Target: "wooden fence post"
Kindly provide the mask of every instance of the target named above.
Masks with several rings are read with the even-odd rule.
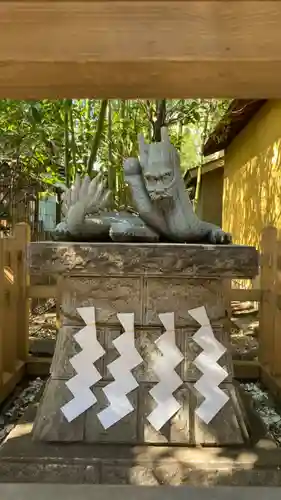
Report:
[[[20,223],[15,225],[15,234],[17,253],[17,276],[18,284],[17,323],[17,349],[18,359],[25,362],[27,361],[29,350],[29,324],[30,302],[28,295],[29,279],[28,261],[27,257],[28,245],[30,241],[30,228],[28,224],[24,223]]]
[[[262,294],[261,293],[260,314],[259,343],[259,360],[263,368],[269,369],[272,362],[272,356],[274,349],[274,332],[276,305],[275,282],[277,270],[277,230],[275,227],[269,226],[262,231],[261,240],[261,254],[260,258],[261,268],[261,277],[260,281]]]
[[[3,364],[3,354],[4,328],[3,330],[4,322],[4,240],[0,235],[0,393],[2,388],[3,382],[4,369]]]
[[[17,360],[17,286],[16,251],[15,238],[10,236],[4,237],[4,312],[5,316],[3,326],[4,330],[3,335],[3,362],[4,372],[11,375],[15,372]]]
[[[281,375],[281,242],[278,238],[277,247],[276,270],[274,295],[275,301],[274,329],[273,334],[273,344],[272,357],[270,369],[271,374],[276,377]]]

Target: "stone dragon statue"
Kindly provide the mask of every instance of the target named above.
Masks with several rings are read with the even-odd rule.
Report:
[[[53,231],[53,239],[60,241],[106,241],[110,239],[116,242],[154,242],[161,241],[172,242],[226,244],[231,243],[231,236],[216,225],[200,220],[195,213],[183,180],[180,167],[180,160],[178,152],[170,142],[166,128],[162,128],[162,139],[160,143],[146,144],[143,137],[139,136],[139,158],[129,158],[124,161],[124,174],[125,180],[129,187],[134,205],[135,213],[128,210],[116,212],[107,210],[110,201],[111,195],[100,173],[92,180],[87,176],[82,180],[77,176],[73,186],[65,191],[63,198],[63,211],[64,219]]]

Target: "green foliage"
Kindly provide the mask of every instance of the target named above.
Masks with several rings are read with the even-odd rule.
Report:
[[[203,135],[213,127],[220,117],[228,102],[211,100],[205,101],[198,99],[176,100],[125,100],[104,101],[88,99],[68,100],[18,101],[5,99],[0,101],[0,168],[3,161],[16,163],[20,170],[33,176],[42,178],[51,185],[64,183],[69,185],[77,173],[94,175],[97,170],[103,170],[114,193],[113,205],[117,206],[125,202],[126,195],[122,170],[122,164],[125,157],[138,155],[138,134],[143,133],[147,141],[159,140],[161,127],[165,125],[169,127],[171,140],[181,154],[183,170],[196,166],[199,162]],[[207,107],[209,116],[207,126],[204,127]]]

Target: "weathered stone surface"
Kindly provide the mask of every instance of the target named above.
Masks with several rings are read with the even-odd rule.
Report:
[[[93,391],[97,399],[97,403],[90,409],[86,412],[85,425],[84,438],[86,442],[95,443],[107,442],[110,443],[137,443],[137,400],[138,396],[137,391],[131,392],[128,397],[135,410],[107,430],[104,429],[97,416],[98,413],[108,406],[108,401],[102,390],[105,384],[100,383],[94,387]]]
[[[218,446],[242,444],[246,439],[246,436],[242,435],[245,429],[242,427],[243,423],[238,420],[237,403],[234,391],[231,384],[221,384],[221,389],[225,391],[230,398],[226,404],[207,426],[195,413],[195,409],[199,406],[204,399],[190,384],[188,388],[192,389],[190,395],[190,411],[191,417],[190,424],[191,444],[212,445]]]
[[[179,461],[175,460],[172,456],[166,456],[159,460],[155,460],[153,464],[153,474],[157,479],[159,485],[165,485],[165,484],[169,485],[178,486],[182,484],[182,466]]]
[[[85,416],[81,415],[70,423],[66,420],[60,409],[64,404],[73,398],[72,395],[66,386],[64,380],[56,380],[50,379],[47,384],[37,415],[33,430],[33,438],[37,440],[48,441],[62,441],[71,442],[82,441],[84,436],[84,424]]]
[[[167,458],[167,450],[161,450],[160,457],[141,463],[136,463],[134,459],[128,460],[101,460],[96,466],[88,465],[82,457],[78,465],[54,461],[50,458],[43,463],[34,461],[30,463],[24,460],[0,460],[0,483],[18,484],[18,489],[14,498],[18,499],[26,490],[26,494],[23,498],[42,498],[43,484],[69,485],[70,490],[66,492],[65,498],[70,498],[73,493],[73,484],[94,484],[101,483],[101,489],[89,492],[89,498],[111,497],[113,493],[112,485],[125,485],[126,491],[117,491],[117,498],[129,499],[141,497],[149,500],[161,498],[180,498],[180,500],[188,498],[209,498],[210,489],[205,487],[217,486],[215,494],[215,498],[220,500],[242,498],[252,499],[257,498],[264,489],[257,491],[253,487],[267,485],[266,498],[270,500],[280,500],[280,488],[273,489],[281,486],[281,474],[280,467],[273,466],[269,463],[260,467],[256,449],[249,453],[257,458],[257,467],[249,461],[245,463],[238,460],[227,460],[222,464],[217,455],[225,455],[229,453],[225,449],[217,448],[211,458],[206,448],[203,449],[206,459],[199,462],[196,458],[196,450],[190,450],[195,456],[190,456],[188,461],[178,460],[171,457]],[[31,486],[23,483],[37,483],[38,489],[32,497],[28,496],[25,486]],[[146,491],[138,486],[163,486],[155,489]],[[2,498],[10,498],[9,491],[4,490]],[[55,497],[62,498],[61,491],[57,489]],[[187,491],[182,488],[173,488],[182,485],[187,485]],[[237,487],[229,488],[227,496],[224,486]],[[129,485],[137,486],[137,491],[131,489]],[[173,491],[167,490],[168,485],[172,485]],[[196,487],[194,491],[190,491],[190,487]],[[104,491],[107,484],[109,489]],[[78,491],[77,498],[81,498]],[[240,451],[236,454],[241,455]]]
[[[61,482],[70,484],[83,482],[90,484],[97,483],[150,485],[175,484],[202,485],[209,486],[213,484],[224,485],[281,485],[281,449],[271,446],[272,442],[268,439],[261,439],[249,448],[242,447],[182,446],[175,443],[170,448],[166,443],[155,446],[121,446],[114,444],[87,445],[79,443],[46,443],[31,440],[30,430],[32,426],[36,408],[32,404],[2,445],[0,449],[0,482],[29,482],[56,483]],[[253,417],[248,414],[249,420]]]
[[[223,475],[223,471],[217,472],[215,477],[212,483],[205,480],[199,481],[200,474],[194,472],[198,483],[197,487],[192,486],[187,482],[185,486],[181,483],[176,489],[173,482],[169,483],[165,481],[158,483],[153,470],[149,471],[145,471],[139,467],[134,467],[130,470],[129,477],[129,484],[112,486],[112,484],[93,485],[89,484],[69,484],[69,482],[62,484],[45,484],[44,486],[40,484],[1,484],[0,489],[0,495],[2,499],[13,500],[26,499],[31,500],[59,498],[61,500],[107,500],[111,498],[114,489],[114,500],[172,500],[208,500],[212,499],[221,500],[239,500],[243,499],[252,500],[256,500],[262,492],[262,499],[273,500],[280,500],[280,488],[272,486],[270,481],[270,486],[264,486],[261,490],[257,487],[253,487],[249,479],[248,486],[242,486],[234,488],[230,486],[220,486],[210,489],[205,486],[213,486],[218,483]],[[256,475],[248,472],[244,475],[249,478]],[[160,489],[150,486],[162,486]],[[142,471],[147,473],[142,478]],[[269,472],[266,477],[273,476]],[[264,484],[268,485],[268,481],[265,480]],[[245,484],[248,483],[244,481],[241,483]],[[249,489],[249,482],[252,487]]]
[[[168,456],[168,453],[164,453],[162,458],[161,456],[155,457],[155,461],[151,460],[146,463],[137,464],[132,461],[126,460],[128,461],[106,460],[102,465],[102,471],[101,475],[103,484],[120,484],[144,486],[170,485],[179,486],[182,482],[182,466],[179,462]]]
[[[200,279],[188,280],[180,278],[163,278],[149,278],[144,280],[144,312],[143,323],[146,325],[162,325],[158,315],[165,312],[175,312],[175,322],[176,326],[200,326],[189,314],[187,310],[205,305],[210,321],[220,321],[225,315],[225,311],[223,295],[223,289],[220,280],[206,280]]]
[[[103,365],[102,372],[103,380],[112,380],[113,378],[107,367],[112,362],[120,356],[120,355],[113,343],[114,340],[118,338],[123,331],[121,325],[118,327],[105,327],[100,329],[104,332],[101,339],[101,342],[105,350],[105,353],[103,357]]]
[[[75,340],[74,336],[80,329],[79,327],[71,326],[63,326],[59,331],[54,355],[52,361],[50,371],[52,379],[68,379],[74,376],[76,373],[70,362],[70,358],[81,351],[79,344]],[[97,328],[97,338],[103,345],[104,333],[103,329]],[[101,374],[103,371],[103,358],[102,358],[95,362],[96,369],[97,368]]]
[[[94,306],[96,309],[96,322],[101,324],[112,325],[120,325],[117,317],[117,313],[135,313],[135,324],[141,324],[141,287],[140,280],[136,278],[116,277],[118,278],[98,277],[75,278],[65,279],[62,285],[62,291],[61,314],[63,324],[70,325],[77,325],[84,324],[82,319],[77,311],[77,307],[83,307]]]
[[[80,329],[76,327],[69,327],[63,326],[59,331],[57,337],[56,347],[52,361],[50,371],[52,379],[68,379],[74,376],[76,373],[69,360],[73,356],[81,351],[79,344],[75,341],[74,336]]]
[[[173,416],[170,422],[170,443],[184,443],[187,445],[191,444],[191,432],[192,416],[190,410],[190,389],[187,384],[178,389],[175,394],[174,394],[177,400],[181,405],[181,409]]]
[[[143,359],[143,363],[133,370],[134,375],[139,382],[158,382],[158,378],[154,370],[154,364],[157,358],[162,356],[161,352],[157,347],[156,340],[160,337],[164,330],[156,327],[148,328],[136,328],[135,333],[135,344],[138,351]],[[183,360],[176,369],[183,381],[196,381],[202,374],[193,363],[194,360],[202,350],[199,346],[193,339],[193,335],[197,332],[197,328],[184,328],[176,329],[175,333],[176,343],[178,347],[184,356]],[[227,339],[227,333],[220,329],[214,329],[214,333],[218,341],[222,343],[227,348],[226,352],[218,362],[221,366],[226,367],[228,374],[229,374],[225,381],[230,381],[233,376],[233,368],[229,343]],[[109,337],[113,334],[109,331]]]
[[[193,340],[193,336],[196,332],[198,328],[183,328],[176,330],[177,344],[184,356],[184,359],[180,365],[180,371],[179,373],[183,381],[196,381],[202,374],[198,369],[193,362],[195,358],[203,351],[198,344]],[[221,328],[217,329],[213,328],[214,335],[219,342],[227,349],[224,355],[218,360],[218,364],[225,368],[228,372],[228,376],[224,381],[231,381],[233,377],[233,366],[230,347],[228,339],[228,334]]]
[[[138,426],[138,442],[149,443],[164,443],[169,441],[170,433],[170,423],[165,424],[160,431],[156,431],[149,422],[146,417],[151,413],[156,406],[156,404],[154,400],[149,393],[149,390],[156,384],[150,383],[141,383],[139,389],[139,397],[138,416],[137,420]]]
[[[150,443],[213,444],[217,445],[240,444],[247,436],[243,427],[243,417],[233,395],[230,351],[218,362],[227,368],[229,375],[224,383],[231,396],[229,403],[206,429],[198,420],[194,412],[200,401],[192,385],[201,375],[192,362],[201,350],[192,338],[199,327],[188,313],[188,309],[204,305],[212,322],[216,338],[227,346],[228,334],[221,329],[226,313],[223,280],[228,277],[251,277],[257,270],[257,252],[246,247],[199,245],[139,244],[61,244],[44,242],[44,246],[37,244],[31,245],[31,264],[35,275],[39,269],[45,274],[65,274],[61,278],[61,314],[63,326],[60,331],[52,366],[52,378],[47,387],[37,416],[34,434],[37,438],[48,441],[86,441],[92,443]],[[65,419],[59,408],[73,397],[61,379],[70,378],[75,374],[68,359],[81,350],[73,338],[74,333],[84,324],[76,309],[85,306],[95,306],[98,338],[107,353],[95,364],[103,379],[93,390],[99,399],[96,405],[70,424]],[[112,341],[123,332],[116,313],[135,313],[135,342],[144,361],[132,371],[141,386],[128,396],[136,410],[105,432],[97,417],[97,412],[109,405],[102,391],[103,385],[113,379],[107,365],[120,355]],[[154,362],[161,353],[154,343],[164,330],[157,315],[162,312],[174,312],[176,321],[176,342],[185,357],[176,369],[185,383],[175,394],[183,403],[183,408],[158,432],[153,430],[146,418],[155,404],[148,391],[158,380],[154,370]]]
[[[130,484],[130,469],[133,465],[132,461],[124,461],[121,465],[118,460],[113,460],[108,460],[104,462],[102,466],[101,477],[101,484]]]
[[[157,359],[162,356],[161,351],[157,347],[155,341],[160,337],[163,332],[163,329],[153,327],[155,328],[136,328],[135,333],[135,344],[136,348],[144,361],[140,365],[133,370],[133,374],[139,382],[159,382],[158,378],[154,370],[154,364]],[[178,370],[179,373],[179,367]]]
[[[154,364],[157,358],[162,355],[155,342],[160,337],[163,332],[160,328],[154,327],[150,328],[135,328],[135,345],[143,360],[133,371],[135,378],[140,382],[158,382],[158,378],[154,370]],[[52,378],[57,379],[69,379],[76,374],[69,360],[76,354],[82,350],[79,345],[75,340],[74,335],[79,331],[80,327],[76,326],[63,326],[59,332],[55,351],[50,371]],[[192,362],[201,351],[201,349],[193,340],[193,336],[197,330],[193,328],[176,329],[176,343],[184,356],[184,360],[177,366],[176,371],[184,381],[192,381],[197,380],[201,375],[201,373]],[[105,353],[103,357],[94,363],[101,375],[103,380],[112,380],[112,376],[107,367],[113,361],[119,357],[119,353],[112,342],[123,332],[119,329],[112,327],[97,327],[97,336],[98,340],[105,349]],[[230,376],[225,380],[230,380],[233,375],[233,370],[230,350],[228,349],[218,362],[221,366],[225,366]],[[228,348],[227,334],[221,330],[215,331],[215,334],[217,339]]]
[[[0,466],[1,474],[0,481],[4,482],[8,481],[20,483],[28,483],[33,482],[39,484],[43,483],[64,484],[85,484],[85,478],[87,477],[86,466],[77,465],[65,463],[25,463],[21,462],[11,464],[7,463],[1,463]],[[86,482],[97,483],[99,478],[97,471],[97,466],[92,467],[91,481]],[[38,498],[42,498],[42,489],[41,492],[38,496]],[[25,498],[31,498],[28,494]]]
[[[165,460],[165,452],[163,458],[155,462],[140,465],[136,465],[133,461],[107,461],[102,464],[102,484],[116,485],[157,486],[175,486],[186,485],[190,487],[202,487],[211,495],[208,487],[219,486],[261,486],[267,485],[274,486],[281,486],[281,475],[280,470],[266,467],[262,469],[249,467],[243,468],[232,463],[227,462],[221,466],[217,462],[214,458],[210,467],[207,459],[204,464],[195,462],[191,459],[190,463],[184,463],[170,458]],[[246,490],[242,495],[240,491],[236,498],[248,498]],[[175,492],[169,492],[170,498],[174,498]],[[217,449],[222,453],[228,453],[224,450]],[[185,492],[185,498],[189,497],[189,493]],[[199,491],[198,495],[201,500],[202,496]],[[225,491],[222,496],[225,498]],[[216,494],[214,498],[219,498]],[[160,497],[163,498],[163,492]]]
[[[211,495],[211,499],[222,500],[238,500],[247,498],[247,500],[256,500],[262,492],[262,499],[273,500],[280,500],[280,491],[279,487],[265,486],[261,490],[256,487],[236,487],[235,489],[231,487],[218,487],[210,489],[205,487],[206,481],[199,482],[196,488],[192,487],[188,484],[174,488],[173,482],[169,485],[166,481],[158,482],[152,470],[141,476],[143,468],[137,467],[133,467],[133,471],[129,474],[130,478],[129,485],[117,485],[113,488],[111,484],[96,485],[92,486],[89,484],[80,485],[80,484],[75,485],[67,483],[61,484],[50,484],[42,486],[41,484],[2,484],[0,487],[0,494],[1,498],[12,500],[27,499],[32,500],[58,498],[61,500],[91,500],[95,499],[102,500],[107,500],[111,498],[113,489],[115,500],[133,500],[131,499],[143,500],[179,500],[209,500]],[[150,488],[157,485],[162,485],[162,488]],[[213,481],[213,486],[220,478],[217,472],[217,481]],[[199,479],[199,474],[196,474],[197,480]],[[266,480],[263,484],[269,484]]]
[[[213,420],[207,425],[196,416],[195,409],[203,402],[203,397],[198,394],[191,383],[183,384],[175,394],[176,399],[183,405],[177,413],[160,431],[156,431],[150,424],[147,419],[148,414],[155,408],[156,404],[148,391],[156,384],[152,383],[141,383],[138,389],[129,394],[129,399],[136,410],[107,430],[104,430],[97,417],[97,413],[109,405],[102,390],[104,383],[97,384],[93,389],[98,401],[94,406],[86,412],[86,417],[79,417],[71,423],[67,423],[59,409],[56,412],[55,408],[59,408],[69,400],[68,391],[63,381],[52,380],[47,385],[46,394],[37,416],[34,432],[34,438],[49,441],[76,441],[83,440],[94,443],[106,442],[111,443],[173,443],[191,445],[211,445],[220,446],[243,443],[248,436],[244,424],[243,418],[239,411],[238,403],[236,399],[235,392],[230,384],[223,384],[222,388],[231,398]]]
[[[100,470],[101,468],[99,463],[94,464],[94,466],[91,462],[91,464],[85,465],[83,477],[83,483],[86,484],[98,484],[100,481]]]
[[[174,395],[181,404],[181,408],[170,421],[169,426],[169,442],[173,443],[191,445],[208,445],[221,446],[233,444],[240,444],[244,442],[246,436],[243,435],[243,424],[237,414],[237,403],[235,400],[235,395],[229,384],[222,384],[222,389],[225,390],[230,397],[229,401],[211,422],[207,425],[196,416],[195,409],[200,405],[204,398],[197,393],[192,384],[185,384],[178,389]]]
[[[199,395],[189,395],[193,384],[184,385],[174,394],[182,403],[182,409],[159,432],[155,431],[146,418],[156,405],[153,399],[148,392],[158,380],[153,364],[156,358],[161,355],[154,342],[162,334],[162,329],[153,327],[141,329],[137,328],[135,334],[137,348],[144,360],[133,372],[136,378],[140,383],[140,387],[129,396],[136,410],[109,430],[105,431],[98,420],[97,415],[108,403],[102,391],[103,383],[97,385],[92,389],[98,400],[97,404],[86,413],[84,433],[80,430],[80,436],[88,442],[124,442],[131,443],[135,442],[158,443],[169,442],[199,444],[224,444],[224,440],[232,439],[231,432],[236,433],[237,422],[232,405],[225,417],[224,413],[207,427],[195,417],[194,410],[201,400]],[[35,427],[35,435],[40,435],[42,440],[63,440],[67,428],[71,429],[72,424],[67,423],[60,411],[55,413],[51,406],[57,405],[58,409],[72,397],[65,385],[61,386],[58,380],[53,380],[55,385],[49,382],[38,414],[37,421],[43,416],[43,421],[39,428]],[[64,327],[60,330],[56,351],[51,368],[52,378],[66,379],[76,374],[68,359],[81,350],[73,337],[80,327]],[[183,380],[195,381],[202,375],[191,362],[200,350],[192,338],[197,329],[193,328],[176,330],[176,341],[185,358],[183,362],[176,368]],[[104,381],[113,379],[106,366],[120,355],[113,345],[113,340],[120,336],[121,330],[111,327],[97,328],[98,339],[106,350],[105,356],[95,364],[102,376]],[[232,377],[232,364],[228,354],[221,359],[222,366],[227,365],[230,374],[228,380]],[[219,341],[225,340],[226,334],[220,330],[215,333]],[[241,434],[239,430],[237,441],[241,443]],[[75,440],[76,430],[73,437],[70,432],[70,439]],[[54,428],[60,427],[56,434]],[[56,400],[55,391],[59,392]],[[234,426],[230,423],[234,420]],[[222,433],[222,439],[218,433]]]
[[[39,242],[30,244],[29,251],[29,260],[32,274],[58,274],[67,273],[75,275],[96,275],[105,276],[120,275],[127,276],[131,275],[135,276],[144,275],[148,276],[163,275],[186,277],[217,277],[252,278],[258,274],[258,251],[253,247],[230,245],[222,246],[218,245],[172,244],[161,243],[155,244],[99,243],[71,243]]]

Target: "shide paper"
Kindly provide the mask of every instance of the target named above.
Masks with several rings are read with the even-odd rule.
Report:
[[[159,318],[166,330],[156,341],[157,348],[161,351],[162,356],[156,359],[153,369],[160,380],[149,392],[157,404],[156,408],[149,414],[147,418],[150,423],[157,431],[161,429],[166,422],[180,409],[181,405],[173,396],[173,392],[181,386],[183,381],[174,370],[183,359],[183,355],[177,347],[175,340],[175,328],[174,313],[159,314]]]
[[[134,313],[121,313],[116,316],[123,327],[124,331],[113,343],[120,356],[106,367],[115,379],[102,389],[108,402],[108,406],[96,415],[104,429],[109,428],[135,410],[128,398],[128,394],[139,386],[131,371],[144,361],[135,347],[134,330]],[[81,352],[72,357],[70,362],[77,374],[65,383],[73,395],[73,399],[64,405],[61,410],[66,419],[70,422],[93,406],[97,400],[91,388],[103,377],[93,364],[106,353],[98,341],[95,320],[95,307],[84,307],[76,309],[87,325],[73,336],[81,348]],[[230,398],[218,387],[228,374],[217,362],[227,349],[216,339],[212,330],[205,307],[201,307],[187,311],[201,326],[193,336],[193,340],[202,348],[202,352],[197,356],[193,362],[202,373],[201,378],[193,385],[204,398],[204,400],[195,411],[198,417],[208,425]],[[175,370],[184,357],[176,345],[175,336],[175,323],[174,312],[159,314],[159,318],[166,331],[154,342],[161,353],[154,362],[153,369],[159,381],[149,392],[156,404],[154,409],[146,418],[158,432],[176,413],[182,407],[173,394],[184,383]]]
[[[97,400],[90,388],[102,378],[99,372],[93,364],[104,355],[105,351],[97,339],[96,325],[95,320],[95,307],[85,307],[76,309],[86,324],[87,325],[74,335],[76,341],[82,349],[81,352],[72,357],[69,361],[77,373],[73,378],[66,382],[67,386],[75,397],[60,409],[69,423],[95,404]]]
[[[106,397],[110,404],[109,406],[99,413],[97,415],[104,428],[107,429],[116,423],[134,410],[127,396],[128,393],[138,387],[138,383],[130,371],[142,362],[142,358],[139,354],[135,347],[134,336],[134,313],[123,314],[116,314],[124,329],[124,333],[114,340],[113,343],[120,355],[117,359],[108,365],[108,369],[114,378],[114,381],[108,384],[103,390]]]
[[[197,390],[205,399],[195,411],[198,417],[208,425],[211,421],[229,400],[229,396],[218,387],[228,375],[227,371],[218,364],[217,362],[226,351],[226,349],[215,337],[207,315],[205,307],[201,307],[187,311],[202,327],[194,334],[193,339],[203,350],[195,359],[193,362],[198,369],[203,373],[202,377],[193,385]]]

